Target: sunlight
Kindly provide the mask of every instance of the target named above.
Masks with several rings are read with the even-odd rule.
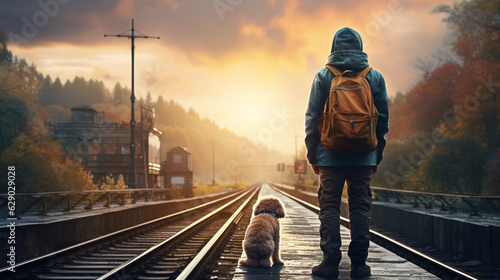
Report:
[[[256,100],[252,100],[252,101],[242,104],[241,108],[237,116],[235,116],[243,129],[240,131],[245,131],[245,135],[249,137],[257,137],[258,133],[264,128],[269,127],[269,117],[271,113],[269,108],[265,107],[263,103],[259,104]]]
[[[262,122],[266,120],[266,116],[268,113],[265,108],[258,104],[245,104],[242,111],[241,112],[241,116],[244,121],[248,123],[252,123],[257,124]]]

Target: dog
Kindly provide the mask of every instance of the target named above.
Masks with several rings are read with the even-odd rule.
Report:
[[[253,217],[245,233],[245,237],[242,243],[247,259],[239,259],[239,265],[252,266],[270,267],[274,264],[285,264],[280,258],[280,224],[278,219],[285,217],[285,209],[282,201],[278,198],[271,196],[267,196],[257,201],[253,208]]]

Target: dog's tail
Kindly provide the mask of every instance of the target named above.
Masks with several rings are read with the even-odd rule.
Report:
[[[247,258],[245,259],[241,258],[238,265],[254,266],[254,267],[258,266],[269,267],[271,266],[270,262],[270,258],[272,254],[274,246],[274,242],[270,241],[269,244],[263,243],[254,244],[250,243],[243,242],[244,244],[244,248]]]

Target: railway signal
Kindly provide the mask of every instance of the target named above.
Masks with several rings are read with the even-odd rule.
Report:
[[[295,160],[294,169],[295,174],[305,174],[307,173],[307,169],[306,167],[307,161],[305,160]]]

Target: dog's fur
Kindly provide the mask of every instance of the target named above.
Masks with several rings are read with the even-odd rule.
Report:
[[[254,215],[246,231],[244,240],[243,241],[243,248],[246,253],[247,259],[239,259],[239,265],[270,267],[274,264],[283,264],[283,262],[280,258],[280,224],[277,218],[281,218],[285,217],[285,210],[283,204],[280,199],[272,196],[268,196],[260,199],[253,207],[253,213]]]

